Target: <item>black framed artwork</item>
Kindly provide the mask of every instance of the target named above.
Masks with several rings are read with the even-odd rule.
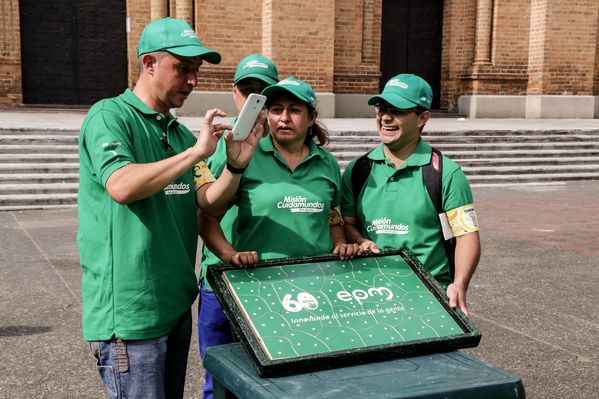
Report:
[[[462,311],[450,308],[444,291],[411,252],[405,248],[360,256],[350,260],[341,260],[335,255],[277,259],[264,261],[251,268],[238,268],[224,263],[208,268],[207,277],[235,331],[252,359],[258,374],[265,377],[283,375],[418,354],[447,351],[477,346],[482,336]]]

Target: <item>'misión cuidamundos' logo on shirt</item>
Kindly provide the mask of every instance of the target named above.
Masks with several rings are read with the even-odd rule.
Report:
[[[315,201],[311,202],[305,197],[301,196],[285,196],[282,201],[278,201],[276,205],[278,209],[289,209],[293,213],[300,212],[304,213],[323,212],[324,210],[325,204],[319,201]]]

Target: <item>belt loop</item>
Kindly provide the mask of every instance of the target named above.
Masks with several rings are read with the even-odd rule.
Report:
[[[117,371],[120,373],[126,373],[129,369],[129,361],[127,352],[126,343],[120,339],[116,339],[115,343],[116,347],[117,365]]]

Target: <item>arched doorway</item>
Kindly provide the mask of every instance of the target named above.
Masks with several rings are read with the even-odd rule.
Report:
[[[28,0],[20,0],[21,49],[23,100],[25,104],[69,105],[88,105],[102,98],[117,95],[127,87],[127,50],[125,0],[54,0],[50,1]]]
[[[443,0],[405,0],[401,1],[383,0],[382,19],[381,64],[381,79],[380,83],[381,89],[388,79],[400,73],[414,73],[428,81],[433,90],[433,109],[438,109],[440,101],[440,84],[442,37]]]

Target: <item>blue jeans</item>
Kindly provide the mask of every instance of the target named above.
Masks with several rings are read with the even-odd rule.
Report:
[[[190,344],[192,325],[191,311],[187,311],[181,318],[173,330],[167,335],[155,339],[123,341],[118,339],[90,342],[90,348],[97,361],[98,370],[101,378],[107,390],[108,398],[121,399],[121,398],[160,399],[183,398],[188,354]]]
[[[234,342],[235,340],[229,321],[225,315],[219,302],[213,291],[204,290],[203,279],[200,285],[200,291],[198,309],[198,335],[200,356],[203,360],[206,349],[211,346],[219,345]],[[203,399],[212,399],[213,395],[212,378],[211,374],[205,370],[205,380],[203,390]]]

